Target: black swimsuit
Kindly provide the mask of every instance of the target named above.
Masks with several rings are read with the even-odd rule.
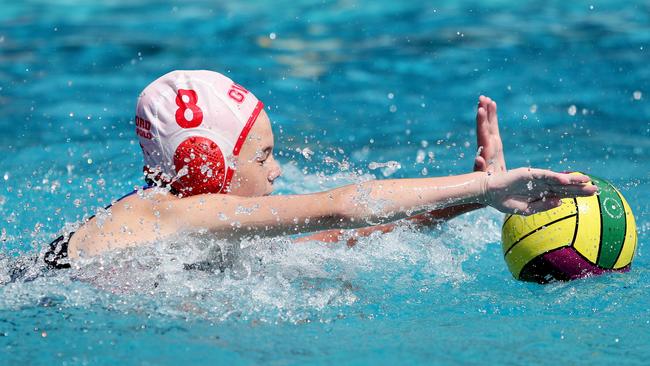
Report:
[[[70,263],[68,257],[68,243],[74,233],[74,231],[66,235],[62,235],[49,244],[49,248],[45,254],[44,259],[45,263],[52,268],[59,269],[70,268]],[[136,189],[134,191],[122,197],[115,202],[117,202],[138,192]],[[148,185],[141,188],[145,190],[153,186]],[[95,217],[93,214],[86,222]],[[110,208],[112,204],[104,208],[106,209]]]
[[[44,260],[46,264],[53,268],[57,269],[70,268],[70,264],[68,258],[68,243],[74,232],[72,232],[66,236],[62,235],[60,236],[51,243],[50,243],[48,251],[45,253]]]

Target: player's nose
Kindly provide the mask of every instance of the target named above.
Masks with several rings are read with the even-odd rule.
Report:
[[[278,161],[273,160],[273,164],[271,169],[270,170],[268,178],[269,181],[272,182],[276,179],[281,176],[282,172],[281,168],[277,162]]]

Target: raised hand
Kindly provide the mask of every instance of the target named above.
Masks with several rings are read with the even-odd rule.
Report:
[[[486,171],[492,173],[500,173],[506,171],[506,166],[502,141],[500,137],[499,130],[496,103],[488,97],[481,95],[479,98],[476,120],[477,146],[478,151],[474,163],[474,171]]]
[[[589,196],[597,193],[597,186],[586,184],[591,180],[587,176],[580,174],[570,174],[558,173],[547,170],[528,168],[520,168],[499,174],[487,175],[485,189],[486,203],[502,212],[529,215],[539,212],[548,210],[561,205],[561,199],[570,197],[583,196]]]

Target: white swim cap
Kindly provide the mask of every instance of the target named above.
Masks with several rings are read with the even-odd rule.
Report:
[[[250,92],[227,77],[216,72],[201,70],[177,70],[164,75],[147,86],[139,96],[136,113],[136,131],[143,151],[145,163],[144,169],[150,179],[168,184],[185,196],[206,193],[228,193],[235,167],[234,161],[263,107],[263,103]]]

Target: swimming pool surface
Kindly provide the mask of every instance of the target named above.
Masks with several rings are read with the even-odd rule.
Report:
[[[26,259],[24,280],[0,286],[0,365],[140,364],[147,365],[204,364],[471,364],[646,364],[650,354],[650,262],[646,251],[650,229],[650,5],[643,1],[546,2],[494,1],[383,2],[379,1],[276,1],[216,2],[110,1],[103,5],[71,0],[54,2],[29,0],[18,2],[2,1],[0,16],[0,248],[0,283],[6,282],[12,257]],[[113,253],[81,263],[77,268],[41,274],[42,267],[26,261],[57,233],[141,184],[141,155],[133,127],[136,96],[151,81],[172,69],[209,69],[224,72],[262,99],[273,122],[278,157],[285,173],[278,184],[278,193],[309,192],[373,177],[439,176],[470,171],[475,150],[474,113],[478,95],[487,94],[497,101],[509,168],[523,166],[591,172],[611,181],[622,191],[636,215],[640,240],[632,271],[566,283],[539,285],[514,281],[502,259],[500,241],[501,214],[491,209],[480,210],[429,231],[404,230],[364,239],[354,248],[331,244],[291,244],[287,238],[244,241],[234,250],[234,267],[223,275],[182,270],[183,258],[203,259],[211,240],[178,237],[152,247]]]

